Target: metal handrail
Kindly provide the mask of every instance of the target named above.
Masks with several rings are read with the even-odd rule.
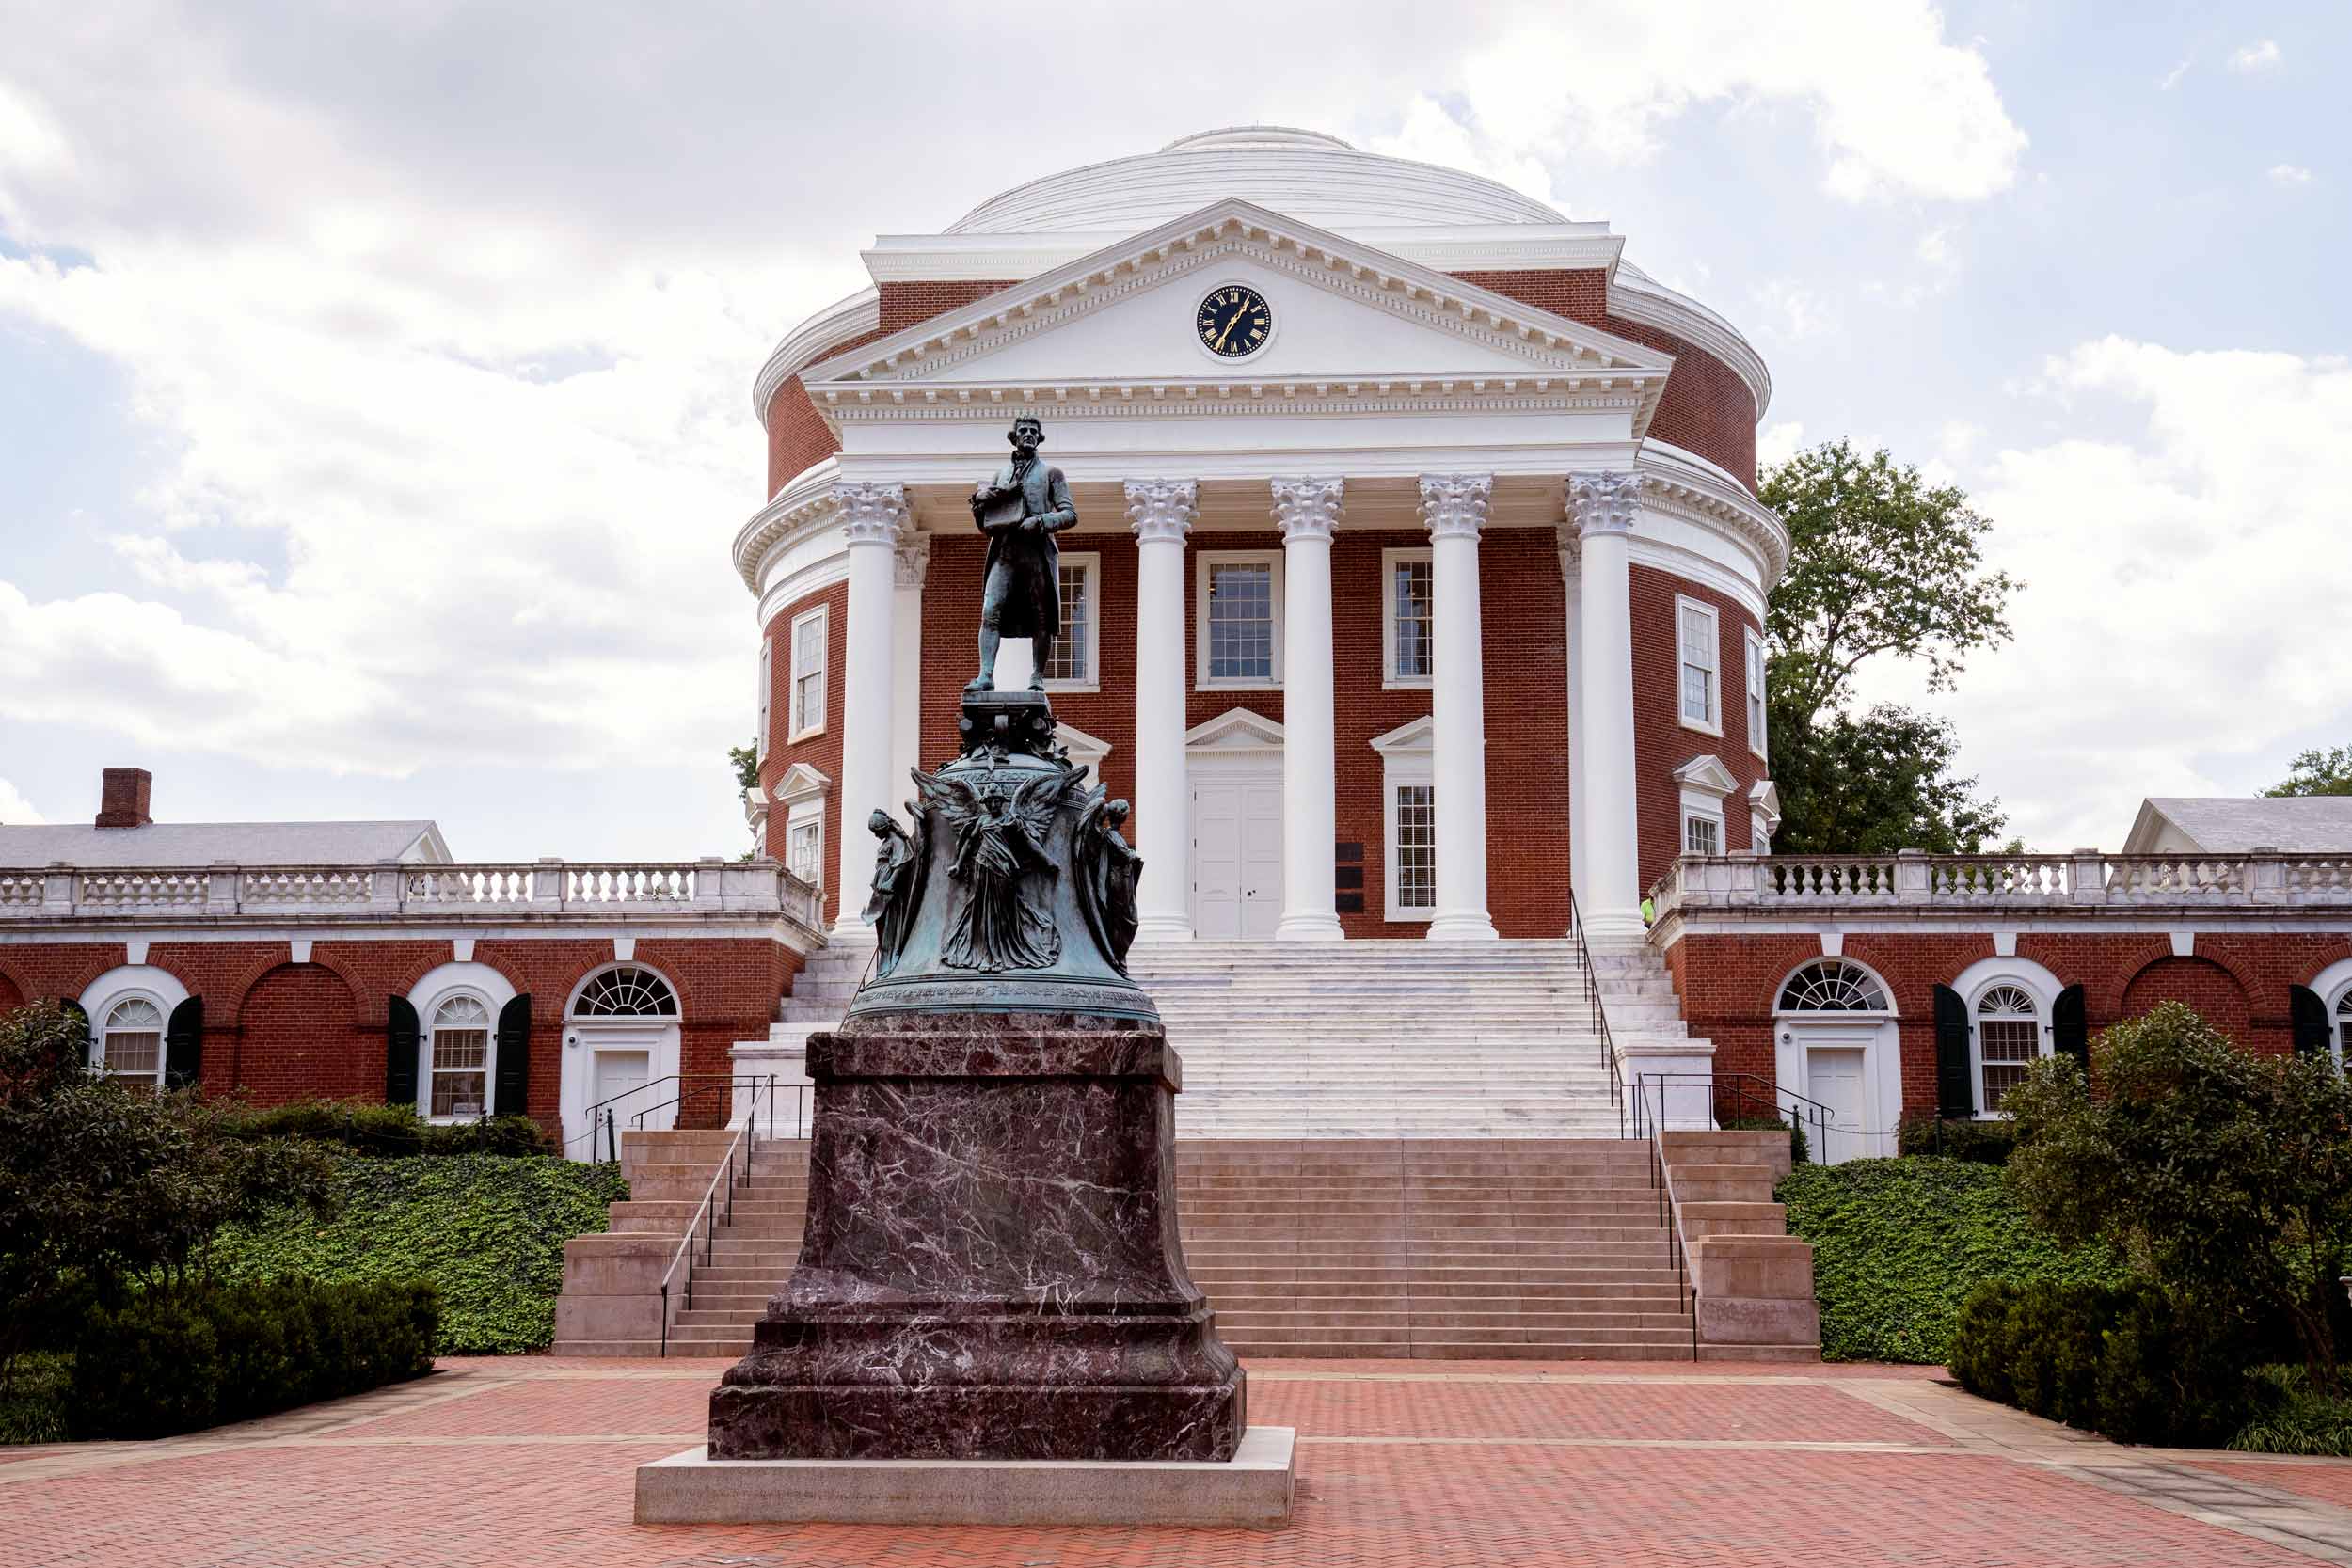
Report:
[[[728,1221],[731,1225],[737,1155],[753,1131],[756,1119],[759,1085],[755,1081],[753,1104],[748,1108],[745,1121],[728,1146],[722,1167],[714,1171],[712,1181],[694,1215],[691,1217],[679,1245],[660,1282],[661,1329],[660,1334],[660,1356],[667,1356],[671,1281],[682,1260],[687,1266],[681,1299],[691,1301],[693,1272],[692,1252],[697,1224],[705,1227],[706,1265],[715,1262],[716,1199],[722,1180],[726,1182]],[[748,1150],[744,1159],[745,1179],[750,1178]]]
[[[774,1109],[785,1089],[788,1088],[794,1096],[793,1136],[802,1136],[805,1119],[803,1114],[811,1085],[777,1085],[773,1072],[761,1079],[755,1076],[743,1081],[751,1082],[756,1089],[764,1084],[768,1093],[769,1116],[769,1137],[775,1137]],[[633,1113],[632,1131],[644,1131],[644,1119],[655,1113],[681,1103],[684,1097],[680,1095]],[[755,1111],[747,1110],[747,1119],[755,1118]]]
[[[1677,1086],[1708,1088],[1710,1119],[1716,1117],[1723,1097],[1728,1092],[1737,1107],[1758,1107],[1765,1117],[1783,1118],[1795,1130],[1810,1132],[1809,1147],[1817,1155],[1823,1147],[1821,1137],[1834,1122],[1836,1113],[1822,1102],[1783,1088],[1757,1074],[1739,1072],[1643,1074],[1639,1083],[1659,1085],[1659,1100],[1654,1132],[1662,1132],[1666,1089]],[[1637,1092],[1633,1104],[1633,1134],[1642,1137],[1649,1105],[1645,1098]]]
[[[1608,1073],[1612,1104],[1619,1109],[1622,1130],[1624,1116],[1623,1084],[1601,997],[1599,974],[1591,955],[1580,909],[1572,888],[1569,893],[1570,910],[1570,934],[1586,977],[1588,995],[1588,1014],[1591,1025],[1598,1037],[1604,1064]]]
[[[607,1130],[598,1123],[610,1119],[610,1108],[623,1101],[673,1083],[727,1082],[730,1085],[773,1084],[774,1072],[765,1073],[671,1073],[653,1078],[589,1106],[584,1113],[589,1124],[586,1132],[566,1139],[564,1146],[566,1151],[584,1138],[590,1141],[593,1159],[593,1141],[597,1132]],[[639,1118],[637,1125],[642,1131],[642,1116],[650,1111],[679,1103],[683,1098],[683,1091],[671,1100],[632,1114]],[[599,1112],[607,1113],[607,1117],[599,1118]]]
[[[1642,1119],[1641,1108],[1647,1085],[1658,1084],[1659,1110],[1652,1122],[1650,1137],[1652,1180],[1658,1202],[1660,1226],[1666,1233],[1677,1269],[1678,1298],[1688,1305],[1692,1324],[1691,1359],[1695,1363],[1699,1358],[1698,1318],[1694,1281],[1691,1273],[1680,1227],[1678,1210],[1673,1200],[1669,1175],[1663,1153],[1665,1075],[1640,1075],[1634,1084],[1635,1119],[1637,1127]]]

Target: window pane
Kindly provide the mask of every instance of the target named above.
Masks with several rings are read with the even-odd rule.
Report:
[[[1214,680],[1270,680],[1273,676],[1273,624],[1272,566],[1263,563],[1214,564],[1210,570],[1210,678]]]
[[[1089,656],[1092,640],[1089,620],[1091,607],[1087,591],[1087,565],[1064,563],[1059,572],[1060,630],[1045,673],[1048,679],[1081,681],[1089,679]]]
[[[1436,907],[1435,859],[1434,787],[1429,785],[1406,785],[1397,787],[1397,834],[1395,877],[1396,903],[1402,909],[1430,909]]]
[[[1696,606],[1684,605],[1679,611],[1682,718],[1694,722],[1712,725],[1717,719],[1716,698],[1717,658],[1714,617]]]
[[[2040,1025],[2034,1019],[1984,1019],[1979,1025],[1979,1044],[1984,1066],[1985,1102],[1988,1109],[1997,1109],[2008,1091],[2024,1081],[2027,1067],[2038,1054]]]
[[[142,1031],[108,1031],[103,1047],[103,1066],[107,1076],[154,1076],[161,1068],[161,1033]]]
[[[1686,665],[1682,672],[1683,717],[1696,722],[1712,722],[1714,714],[1713,676],[1711,673]]]
[[[1685,852],[1708,856],[1717,854],[1720,848],[1720,825],[1712,818],[1694,816],[1685,817]]]
[[[1433,674],[1432,621],[1432,563],[1427,561],[1401,561],[1394,563],[1393,575],[1395,679],[1428,678]]]
[[[790,830],[787,847],[787,869],[803,880],[813,885],[817,882],[817,867],[820,824],[811,822],[799,825]]]
[[[482,1071],[446,1072],[437,1070],[433,1076],[433,1092],[430,1115],[436,1117],[472,1117],[484,1115],[485,1094],[485,1075]]]

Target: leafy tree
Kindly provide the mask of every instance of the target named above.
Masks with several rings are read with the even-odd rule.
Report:
[[[2258,1339],[2290,1325],[2315,1386],[2334,1388],[2338,1368],[2335,1336],[2347,1227],[2352,1227],[2352,1087],[2324,1057],[2258,1057],[2235,1046],[2183,1004],[2168,1003],[2104,1032],[2093,1045],[2094,1097],[2080,1066],[2065,1056],[2043,1059],[2003,1101],[2019,1132],[2006,1175],[2026,1211],[2064,1243],[2103,1239],[2220,1337]]]
[[[759,786],[758,771],[759,762],[755,740],[753,746],[728,748],[728,757],[739,790],[755,792]]]
[[[2352,745],[2323,751],[2313,749],[2302,752],[2294,758],[2288,778],[2260,793],[2267,798],[2320,796],[2340,797],[2352,796]]]
[[[1951,776],[1956,745],[1947,725],[1899,705],[1878,705],[1857,715],[1849,711],[1857,672],[1874,658],[1926,663],[1928,691],[1950,690],[1970,654],[2008,641],[2007,601],[2023,584],[2004,572],[1983,570],[1981,540],[1991,527],[1957,487],[1933,485],[1882,449],[1866,457],[1843,440],[1802,451],[1764,474],[1759,493],[1790,529],[1790,564],[1770,600],[1767,621],[1770,747],[1785,816],[1775,847],[1796,852],[1874,852],[1906,847],[1975,853],[2006,821],[1994,800],[1978,798],[1975,779]]]
[[[1978,796],[1976,778],[1952,775],[1958,746],[1949,722],[1905,707],[1883,703],[1857,716],[1834,710],[1809,727],[1802,727],[1776,704],[1772,711],[1772,755],[1785,819],[1773,841],[1777,852],[1884,854],[1911,847],[1935,853],[1978,853],[2007,821],[1996,800]]]
[[[228,1132],[226,1112],[187,1092],[165,1095],[103,1078],[87,1069],[87,1024],[55,1005],[40,1005],[0,1018],[0,1393],[7,1392],[19,1355],[55,1332],[62,1309],[89,1298],[115,1296],[132,1280],[164,1284],[199,1266],[214,1232],[228,1222],[251,1223],[283,1204],[324,1205],[331,1167],[310,1144],[288,1140],[241,1141]]]

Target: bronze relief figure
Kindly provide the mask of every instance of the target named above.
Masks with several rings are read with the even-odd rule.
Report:
[[[941,943],[941,962],[951,968],[987,972],[1051,968],[1060,954],[1060,935],[1053,917],[1049,885],[1059,873],[1044,847],[1065,791],[1078,775],[1073,772],[1016,773],[990,769],[965,774],[914,774],[926,804],[937,807],[955,842],[947,874],[959,892]]]

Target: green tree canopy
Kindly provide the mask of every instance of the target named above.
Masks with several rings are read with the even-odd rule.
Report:
[[[739,789],[743,791],[756,791],[759,786],[759,761],[755,738],[754,745],[728,748],[729,763]]]
[[[2008,641],[2007,602],[2023,583],[1982,563],[1982,539],[1991,527],[1957,487],[1933,485],[1882,448],[1866,457],[1843,439],[1800,451],[1764,473],[1759,493],[1790,529],[1790,562],[1770,601],[1767,622],[1771,753],[1784,815],[1774,847],[1794,852],[1881,852],[1908,846],[1944,852],[1978,852],[2006,821],[1995,800],[1978,796],[1975,779],[1953,776],[1957,743],[1947,723],[1898,705],[1878,705],[1858,715],[1850,711],[1857,672],[1873,659],[1925,663],[1928,691],[1950,690],[1970,654]]]
[[[2352,746],[2305,751],[2294,758],[2288,778],[2262,792],[2263,796],[2274,798],[2317,796],[2352,797]]]

